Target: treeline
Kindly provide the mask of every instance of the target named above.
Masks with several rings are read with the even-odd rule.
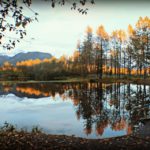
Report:
[[[117,30],[113,31],[110,35],[106,32],[104,26],[99,26],[96,31],[96,35],[93,34],[93,30],[91,27],[87,27],[85,39],[81,42],[78,43],[78,47],[79,57],[74,58],[74,63],[75,67],[72,68],[76,69],[78,65],[78,67],[81,71],[81,73],[85,75],[92,72],[97,74],[98,77],[102,79],[103,75],[116,76],[119,78],[123,75],[136,75],[143,76],[145,79],[150,72],[150,19],[147,17],[143,17],[145,18],[140,17],[135,26],[135,28],[128,24],[128,28],[126,32],[122,30]]]
[[[47,59],[42,60],[38,59],[34,60],[29,60],[18,62],[17,61],[16,65],[13,65],[8,62],[5,62],[0,69],[0,77],[1,79],[5,79],[16,80],[16,79],[23,80],[49,80],[54,78],[57,77],[69,75],[66,68],[67,66],[67,58],[64,56],[63,56],[58,59],[54,57]]]
[[[58,77],[67,76],[71,76],[75,75],[80,76],[86,76],[90,74],[96,74],[98,78],[102,78],[103,76],[107,76],[120,78],[126,76],[131,76],[136,75],[145,78],[149,76],[150,72],[150,21],[149,17],[143,17],[145,18],[140,17],[134,28],[133,26],[129,25],[126,32],[123,30],[116,30],[109,34],[105,31],[104,26],[100,25],[97,29],[95,35],[92,28],[89,25],[87,28],[85,37],[78,42],[76,51],[74,53],[72,57],[63,56],[58,59],[54,57],[49,59],[41,60],[38,59],[34,60],[30,60],[19,62],[14,66],[6,61],[0,69],[1,76],[5,76],[17,78],[24,78],[36,80],[47,80]]]

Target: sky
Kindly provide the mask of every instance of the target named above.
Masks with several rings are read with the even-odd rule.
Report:
[[[150,1],[146,0],[140,0],[142,1],[134,0],[127,1],[119,0],[102,0],[96,1],[96,5],[89,5],[91,4],[85,5],[89,8],[87,16],[80,14],[76,11],[72,11],[70,5],[68,4],[62,7],[57,5],[54,9],[50,7],[50,2],[44,1],[40,2],[40,0],[33,0],[31,7],[34,11],[38,12],[39,14],[38,18],[39,22],[34,22],[27,26],[27,35],[24,40],[20,43],[16,45],[15,49],[10,51],[0,49],[0,54],[14,55],[20,52],[24,52],[39,51],[43,52],[50,53],[56,57],[60,57],[62,55],[72,55],[76,49],[77,41],[83,38],[85,34],[86,27],[90,25],[93,29],[93,33],[95,34],[97,27],[101,25],[101,24],[105,26],[106,31],[110,34],[113,30],[120,29],[127,30],[128,24],[130,24],[134,26],[140,16],[144,17],[146,16],[150,17]],[[33,15],[32,11],[24,6],[26,15]]]

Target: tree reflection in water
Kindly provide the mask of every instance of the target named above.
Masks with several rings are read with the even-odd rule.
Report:
[[[110,127],[114,131],[126,130],[126,133],[129,134],[135,131],[135,127],[139,124],[140,119],[149,117],[150,113],[149,109],[150,103],[150,86],[142,85],[116,83],[112,84],[94,83],[87,83],[31,83],[25,84],[21,83],[11,84],[7,84],[5,83],[0,85],[0,94],[2,95],[12,93],[19,97],[37,98],[46,97],[54,97],[58,94],[64,101],[70,99],[71,99],[74,105],[76,113],[77,119],[79,120],[82,118],[84,121],[84,132],[88,135],[95,131],[97,135],[103,135],[106,127]]]

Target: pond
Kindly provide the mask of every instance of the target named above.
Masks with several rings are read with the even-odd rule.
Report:
[[[33,126],[39,126],[45,133],[63,135],[61,134],[69,135],[73,135],[78,137],[91,138],[95,139],[98,138],[105,138],[125,135],[130,134],[136,130],[136,128],[139,124],[140,119],[146,118],[150,116],[149,106],[150,100],[150,86],[145,85],[127,84],[117,83],[109,84],[85,82],[83,83],[52,83],[48,82],[30,83],[5,83],[0,83],[0,123],[1,127],[7,120],[7,122],[17,126],[19,128],[23,128],[31,130]]]

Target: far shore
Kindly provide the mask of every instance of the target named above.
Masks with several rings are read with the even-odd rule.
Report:
[[[108,84],[115,83],[123,83],[128,84],[126,83],[137,84],[150,85],[150,79],[149,77],[145,79],[136,77],[124,78],[109,77],[105,77],[101,79],[99,79],[96,77],[91,76],[91,77],[89,76],[87,77],[62,77],[54,78],[51,80],[4,80],[0,79],[0,83],[4,83],[2,82],[9,83],[37,83],[41,82],[58,83],[64,83],[81,82],[99,82]]]

